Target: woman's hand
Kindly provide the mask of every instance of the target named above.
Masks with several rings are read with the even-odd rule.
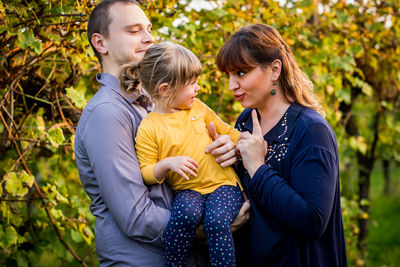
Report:
[[[236,149],[240,154],[242,158],[244,166],[247,170],[251,178],[254,174],[261,165],[264,164],[265,157],[267,153],[267,144],[263,137],[261,127],[257,117],[256,109],[252,111],[253,132],[252,134],[248,132],[244,132],[240,135]]]
[[[221,167],[226,167],[234,164],[237,160],[235,145],[231,139],[229,135],[220,135],[216,132],[216,128],[213,122],[210,122],[208,126],[209,133],[213,141],[210,145],[206,147],[206,153],[210,153],[214,156],[216,156],[216,162],[220,164]]]

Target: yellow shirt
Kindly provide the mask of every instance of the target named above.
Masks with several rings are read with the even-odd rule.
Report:
[[[162,183],[154,177],[153,170],[156,163],[167,157],[180,156],[187,156],[193,158],[199,165],[198,173],[196,177],[189,176],[190,180],[186,180],[181,176],[175,172],[169,171],[166,180],[173,190],[191,189],[202,194],[207,194],[212,192],[217,188],[223,185],[230,185],[235,186],[240,182],[234,171],[231,167],[222,168],[216,161],[213,155],[205,153],[205,148],[213,142],[208,132],[207,126],[211,121],[215,124],[218,134],[224,134],[229,135],[236,145],[240,132],[235,129],[224,122],[207,106],[196,98],[192,108],[187,110],[182,110],[176,113],[162,114],[151,112],[147,118],[143,119],[140,125],[135,139],[136,145],[136,150],[139,161],[142,174],[145,183],[149,184]]]

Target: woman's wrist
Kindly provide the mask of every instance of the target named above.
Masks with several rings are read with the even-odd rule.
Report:
[[[254,163],[249,165],[247,170],[251,178],[253,178],[253,177],[256,172],[264,163],[263,161],[261,162],[254,162]]]

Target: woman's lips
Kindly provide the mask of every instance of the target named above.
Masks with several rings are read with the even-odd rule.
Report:
[[[234,94],[234,96],[237,101],[241,101],[244,97],[244,94]]]

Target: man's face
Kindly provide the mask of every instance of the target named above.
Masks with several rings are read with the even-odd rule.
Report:
[[[116,3],[109,7],[109,15],[112,23],[109,26],[109,36],[104,41],[104,45],[107,49],[107,58],[102,59],[109,61],[109,64],[122,66],[120,65],[134,61],[140,61],[143,57],[147,49],[153,44],[154,40],[153,36],[151,34],[151,29],[152,25],[141,8],[133,3]]]

